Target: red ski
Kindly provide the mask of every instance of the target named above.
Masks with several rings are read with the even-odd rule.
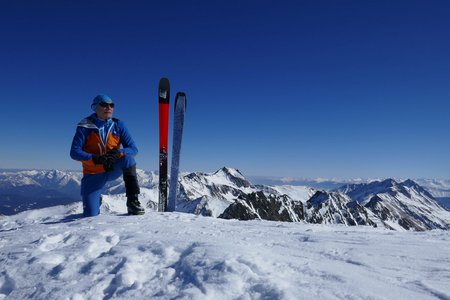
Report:
[[[163,212],[167,211],[167,198],[168,176],[168,141],[169,119],[169,110],[170,88],[170,84],[168,78],[161,78],[159,84],[158,94],[159,98],[159,134],[160,138],[159,155],[159,194],[158,211]]]

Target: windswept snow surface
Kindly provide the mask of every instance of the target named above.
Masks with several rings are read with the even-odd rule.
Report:
[[[123,207],[103,211],[101,216],[90,218],[80,218],[80,204],[27,211],[13,216],[0,218],[0,299],[192,299],[450,299],[450,231],[397,232],[369,227],[351,227],[263,221],[248,221],[226,220],[180,213],[160,213],[149,211],[143,216],[126,216]]]

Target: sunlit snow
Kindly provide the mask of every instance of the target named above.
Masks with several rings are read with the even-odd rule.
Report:
[[[100,217],[80,218],[81,208],[79,204],[35,210],[0,219],[0,299],[186,299],[444,299],[450,298],[450,232],[437,230],[422,232],[398,232],[364,226],[354,227],[261,221],[247,221],[227,220],[181,213],[159,213],[148,210],[144,216],[125,216],[124,198],[107,196]]]

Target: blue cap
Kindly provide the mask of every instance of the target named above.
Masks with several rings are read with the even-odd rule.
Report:
[[[102,94],[101,95],[97,95],[93,100],[91,106],[92,110],[95,111],[96,111],[97,107],[98,107],[99,103],[103,102],[107,103],[111,103],[113,102],[111,98],[109,96]]]

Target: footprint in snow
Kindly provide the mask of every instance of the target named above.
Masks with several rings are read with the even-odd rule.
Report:
[[[109,251],[120,242],[119,236],[112,230],[105,230],[94,236],[89,239],[85,254],[92,259],[96,258]]]

